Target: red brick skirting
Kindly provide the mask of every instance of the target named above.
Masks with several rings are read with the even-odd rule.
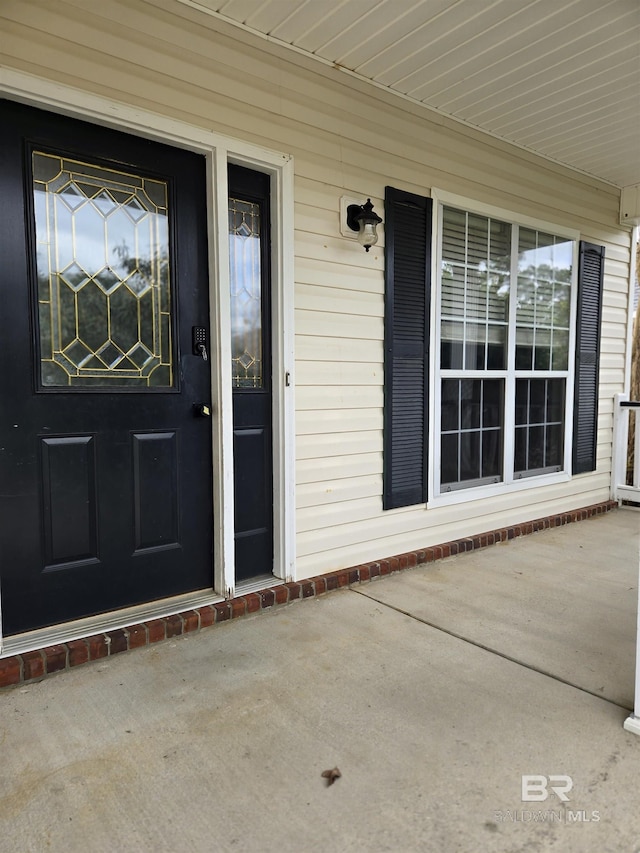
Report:
[[[299,581],[278,585],[222,602],[135,624],[118,629],[0,659],[0,688],[39,680],[56,672],[179,636],[194,633],[214,625],[271,608],[358,584],[412,567],[509,540],[543,530],[604,514],[617,507],[616,501],[608,501],[563,514],[551,516],[418,550]]]

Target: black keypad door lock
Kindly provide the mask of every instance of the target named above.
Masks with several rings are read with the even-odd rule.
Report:
[[[200,356],[204,361],[208,361],[207,344],[207,331],[205,327],[193,326],[192,329],[192,351],[193,355]]]

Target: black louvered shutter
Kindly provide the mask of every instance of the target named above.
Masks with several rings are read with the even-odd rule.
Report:
[[[579,248],[578,290],[575,379],[574,402],[573,456],[573,475],[595,470],[596,464],[599,370],[599,363],[604,265],[604,247],[582,241]]]
[[[425,451],[427,440],[428,370],[432,200],[387,186],[385,198],[385,363],[383,508],[388,509],[426,502],[426,464]]]

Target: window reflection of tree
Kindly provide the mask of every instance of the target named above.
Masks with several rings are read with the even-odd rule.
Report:
[[[545,264],[539,265],[531,264],[519,270],[517,293],[517,360],[516,367],[540,369],[567,369],[569,340],[571,268],[558,267]]]
[[[169,279],[169,260],[166,246],[153,257],[136,257],[124,241],[112,249],[115,256],[111,265],[95,272],[82,270],[79,266],[57,274],[58,302],[59,309],[57,321],[60,332],[59,350],[63,351],[77,339],[94,354],[110,341],[117,347],[121,355],[114,350],[109,353],[113,369],[130,369],[140,366],[123,357],[140,341],[153,353],[154,347],[154,300],[160,299],[159,288],[166,287]],[[40,333],[43,358],[51,358],[52,332],[50,324],[57,319],[52,317],[48,323],[43,321],[47,315],[43,312]],[[45,263],[38,261],[38,286],[40,295],[48,292],[49,282]],[[99,366],[88,352],[85,359],[80,357],[78,367],[88,366],[89,360],[94,368]],[[110,359],[103,355],[108,367]],[[164,300],[168,302],[168,294],[164,294]]]

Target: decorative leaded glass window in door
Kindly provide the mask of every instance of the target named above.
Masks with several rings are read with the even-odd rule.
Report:
[[[170,388],[174,385],[169,244],[168,189],[166,182],[35,150],[32,159],[35,219],[41,388],[53,388]]]
[[[234,388],[263,388],[263,361],[261,252],[261,224],[260,207],[258,203],[231,197],[229,203],[230,267],[231,297],[232,371],[232,383]]]

